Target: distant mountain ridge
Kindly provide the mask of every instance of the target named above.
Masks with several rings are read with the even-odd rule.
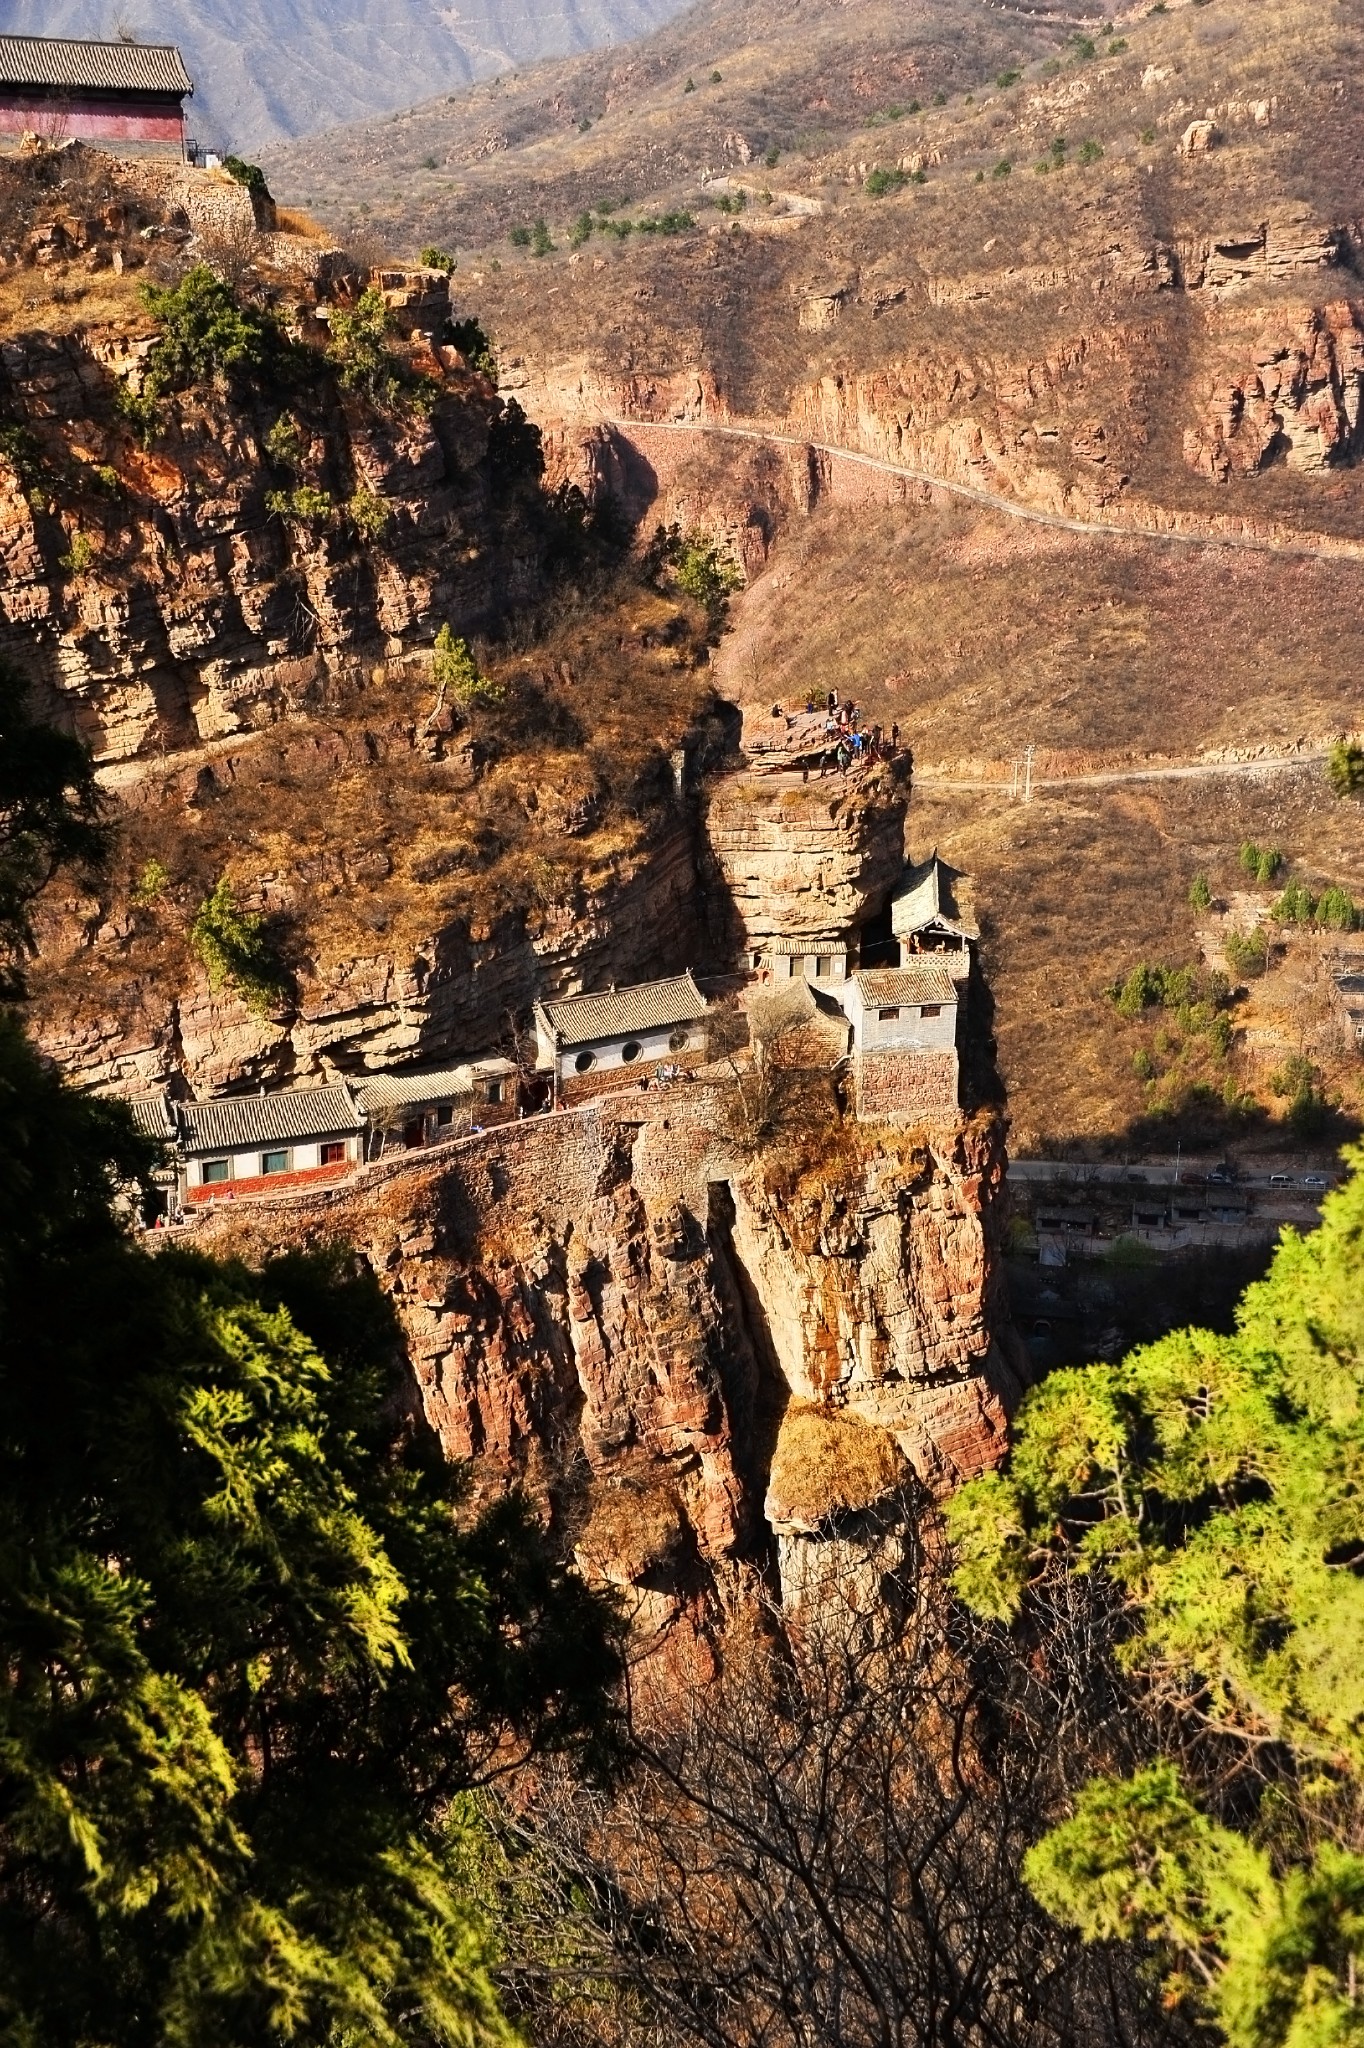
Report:
[[[591,49],[642,35],[679,12],[684,0],[460,0],[451,6],[438,0],[9,0],[0,11],[0,27],[11,33],[109,39],[124,29],[142,40],[179,44],[197,88],[190,109],[192,131],[205,144],[242,150],[372,116],[538,59]]]

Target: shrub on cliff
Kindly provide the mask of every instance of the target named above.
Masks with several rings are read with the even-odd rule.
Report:
[[[450,696],[466,707],[476,703],[495,704],[505,695],[502,686],[480,672],[465,639],[456,636],[447,621],[439,630],[434,645],[432,664],[434,681],[442,697]]]
[[[258,1273],[170,1246],[151,1258],[126,1236],[111,1191],[144,1180],[151,1160],[125,1111],[69,1090],[0,1019],[0,1560],[0,2030],[9,2041],[133,2048],[335,2048],[338,2042],[453,2048],[509,2043],[488,1970],[494,1932],[466,1880],[476,1828],[466,1790],[523,1757],[557,1751],[605,1764],[614,1734],[607,1694],[618,1668],[613,1614],[552,1559],[526,1506],[512,1497],[474,1519],[464,1477],[415,1431],[397,1372],[401,1336],[377,1287],[340,1255],[280,1258]]]
[[[253,306],[239,303],[233,291],[207,265],[198,264],[174,287],[142,286],[142,299],[160,329],[143,382],[143,392],[151,398],[232,372],[260,373],[279,355],[283,339],[274,318]]]
[[[470,367],[496,381],[498,374],[497,358],[491,342],[478,320],[472,316],[450,324],[450,336],[453,346],[463,354]]]
[[[1328,759],[1327,774],[1331,788],[1337,796],[1352,796],[1364,789],[1364,748],[1341,739],[1332,745]]]
[[[363,388],[375,396],[387,394],[395,380],[394,366],[385,346],[388,323],[388,309],[382,293],[376,286],[363,291],[354,309],[334,308],[330,322],[330,341],[326,355],[339,371],[342,384],[348,389]]]
[[[211,990],[216,993],[226,986],[236,991],[253,1011],[265,1015],[288,994],[289,978],[275,954],[263,916],[241,909],[225,875],[197,910],[190,932],[190,946],[205,968]]]
[[[1267,1278],[1246,1291],[1232,1336],[1188,1328],[1113,1364],[1055,1373],[1024,1400],[1008,1471],[970,1484],[947,1509],[963,1598],[1004,1622],[1054,1600],[1064,1580],[1100,1578],[1121,1614],[1123,1667],[1140,1676],[1157,1712],[1131,1726],[1135,1766],[1097,1776],[1023,1864],[1034,1896],[1089,1940],[1153,1940],[1168,1958],[1167,2001],[1198,2010],[1234,2048],[1292,2048],[1359,2041],[1356,1959],[1364,1938],[1364,1497],[1364,1151],[1351,1152],[1349,1181],[1324,1201],[1320,1228],[1305,1238],[1287,1229]]]

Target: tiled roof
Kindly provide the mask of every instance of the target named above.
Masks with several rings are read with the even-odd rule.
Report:
[[[428,1104],[470,1095],[476,1080],[508,1078],[516,1072],[514,1064],[506,1059],[488,1059],[441,1069],[398,1071],[359,1078],[352,1083],[355,1094],[364,1110],[369,1113],[416,1104]]]
[[[600,994],[582,995],[536,1006],[563,1046],[574,1047],[694,1021],[706,1015],[707,1003],[689,974]]]
[[[866,1008],[956,1004],[958,992],[946,967],[939,959],[925,955],[910,960],[897,969],[871,970],[860,972],[852,978]]]
[[[127,1099],[126,1104],[141,1135],[163,1142],[172,1142],[178,1137],[178,1129],[165,1091]]]
[[[808,937],[778,938],[758,942],[753,949],[778,957],[790,957],[845,956],[849,949],[846,937]]]
[[[963,912],[957,898],[956,885],[963,877],[939,858],[935,849],[927,861],[911,867],[892,897],[892,929],[898,935],[911,935],[934,922],[941,923],[966,938],[978,938],[978,928]]]
[[[336,1084],[315,1089],[302,1089],[179,1105],[185,1151],[193,1156],[211,1152],[321,1138],[360,1130],[364,1123],[346,1084]]]
[[[177,47],[121,42],[106,43],[5,35],[0,36],[0,85],[124,91],[180,95],[192,93],[193,86]]]

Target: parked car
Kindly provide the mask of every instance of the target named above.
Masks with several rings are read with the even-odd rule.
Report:
[[[1269,1180],[1270,1187],[1283,1186],[1290,1186],[1294,1184],[1293,1176],[1286,1173],[1271,1173]]]
[[[1229,1162],[1223,1162],[1211,1170],[1208,1176],[1209,1183],[1221,1185],[1229,1184],[1236,1178],[1236,1168]]]
[[[1304,1187],[1316,1190],[1328,1189],[1331,1185],[1330,1176],[1324,1173],[1317,1172],[1304,1175],[1302,1183]]]

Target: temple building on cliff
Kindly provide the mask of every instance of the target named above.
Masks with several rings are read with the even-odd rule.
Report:
[[[101,145],[121,154],[148,153],[186,156],[185,102],[194,87],[177,47],[125,41],[108,43],[0,34],[0,147],[16,145],[26,134],[52,145],[74,140]]]
[[[582,994],[535,1006],[539,1070],[551,1074],[556,1101],[570,1102],[606,1088],[633,1085],[660,1067],[692,1065],[705,1057],[707,1002],[689,973],[629,988],[614,988],[599,994]]]

